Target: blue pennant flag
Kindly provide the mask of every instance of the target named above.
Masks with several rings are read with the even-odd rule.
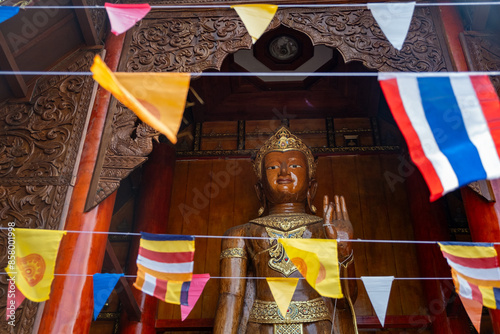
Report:
[[[0,7],[0,23],[9,19],[19,13],[19,7],[1,6]]]
[[[93,281],[94,309],[94,320],[96,320],[98,315],[103,307],[109,296],[113,290],[117,282],[124,274],[113,274],[107,273],[103,274],[97,273],[93,275]]]

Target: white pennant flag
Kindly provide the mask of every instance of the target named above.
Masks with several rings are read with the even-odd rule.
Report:
[[[361,279],[363,281],[364,285],[373,307],[382,326],[384,327],[387,308],[390,293],[394,276],[369,276],[371,277],[362,276]]]
[[[401,50],[402,47],[407,35],[415,6],[415,2],[410,2],[408,3],[369,3],[367,6],[383,32],[387,38],[397,50]]]

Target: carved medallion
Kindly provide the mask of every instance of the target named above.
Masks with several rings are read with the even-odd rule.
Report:
[[[21,271],[20,275],[21,274],[30,286],[32,287],[38,284],[42,279],[44,275],[46,267],[45,262],[42,256],[38,254],[30,254],[24,257],[19,257],[15,260],[17,260],[17,265]]]
[[[286,277],[290,276],[294,272],[298,270],[293,263],[286,253],[282,244],[277,242],[277,238],[302,238],[304,231],[305,233],[306,228],[307,227],[303,226],[294,230],[286,232],[272,229],[268,227],[265,228],[267,233],[269,237],[273,238],[272,243],[275,243],[269,250],[270,259],[267,265],[272,269],[281,273]]]

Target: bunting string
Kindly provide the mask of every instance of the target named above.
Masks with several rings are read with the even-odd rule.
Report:
[[[452,277],[395,277],[394,280],[399,280],[403,281],[412,280],[452,280]],[[210,279],[249,279],[264,280],[269,277],[255,277],[235,276],[231,276],[227,277],[223,276],[210,276]],[[54,276],[79,277],[92,277],[94,274],[60,274],[54,273]],[[339,280],[361,280],[361,277],[340,277]],[[129,279],[135,279],[138,275],[125,275],[122,277]],[[4,272],[1,272],[0,275],[8,275]],[[299,277],[298,280],[304,280],[304,277]]]
[[[335,4],[280,4],[278,8],[320,8],[343,7],[356,7],[360,8],[368,6],[366,3],[355,3],[357,4],[347,3],[343,4],[337,3]],[[468,2],[456,3],[452,2],[442,3],[416,3],[415,7],[425,7],[448,6],[477,6],[500,5],[500,1],[485,1],[481,2]],[[231,5],[150,5],[151,9],[212,9],[231,8]],[[105,6],[96,5],[94,6],[89,5],[87,6],[31,6],[23,7],[23,9],[105,9]]]
[[[394,240],[372,239],[362,239],[358,238],[354,239],[347,239],[337,238],[337,242],[379,243],[383,243],[408,244],[436,244],[444,242],[442,241],[429,241],[407,240]],[[272,237],[260,237],[238,236],[227,236],[205,235],[189,235],[196,238],[215,239],[237,239],[260,240],[266,240],[277,239]],[[104,234],[111,235],[134,236],[141,236],[141,233],[129,232],[98,231],[85,231],[67,230],[63,230],[67,233],[84,234]],[[476,244],[489,244],[487,245],[495,244],[500,245],[500,242],[473,242]],[[0,227],[0,230],[9,230],[14,228],[4,227]]]
[[[500,76],[500,71],[466,71],[468,72],[178,72],[181,73],[188,73],[194,77],[234,77],[238,76],[243,77],[252,77],[256,76],[265,77],[294,77],[298,76],[325,77],[378,77],[380,73],[383,73],[387,75],[397,75],[401,77],[453,77],[465,74],[472,76],[479,76],[483,75],[492,76]],[[49,71],[0,71],[0,75],[23,75],[28,76],[49,75],[54,76],[63,75],[67,76],[74,75],[86,76],[93,75],[93,72]],[[133,72],[116,72],[119,73],[135,73]],[[161,72],[164,73],[172,73],[170,72]]]

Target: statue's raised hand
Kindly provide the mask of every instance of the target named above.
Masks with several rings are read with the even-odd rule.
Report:
[[[340,239],[338,246],[339,260],[341,261],[352,253],[351,243],[346,240],[353,239],[353,228],[351,224],[346,206],[344,197],[336,195],[334,197],[334,202],[329,202],[329,198],[325,194],[323,202],[323,214],[325,231],[327,238],[334,239]]]

